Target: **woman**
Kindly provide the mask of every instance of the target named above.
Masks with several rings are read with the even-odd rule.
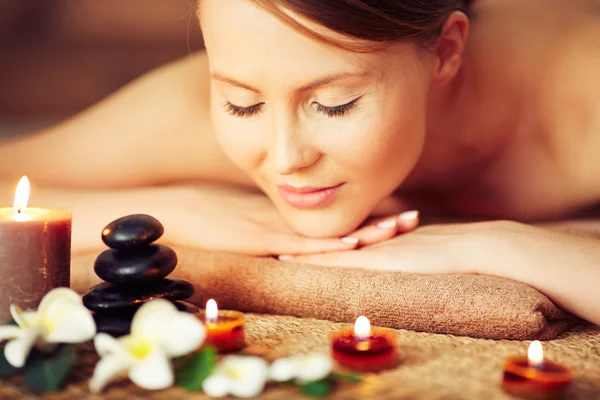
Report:
[[[600,277],[600,240],[533,226],[523,222],[562,219],[599,203],[600,97],[600,3],[595,0],[480,0],[471,5],[459,0],[412,1],[304,0],[200,0],[198,10],[208,56],[198,55],[150,73],[95,107],[50,130],[1,146],[1,173],[12,188],[13,179],[25,173],[39,186],[31,196],[40,203],[71,208],[75,213],[74,248],[78,250],[98,245],[97,234],[110,219],[136,211],[153,214],[165,223],[168,241],[189,245],[274,256],[300,262],[426,273],[485,273],[522,281],[540,290],[564,308],[592,322],[600,323],[600,297],[593,292]],[[488,221],[418,227],[418,216],[407,204],[417,207],[426,215],[433,211],[483,218]]]

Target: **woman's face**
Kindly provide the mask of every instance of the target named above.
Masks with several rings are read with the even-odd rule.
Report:
[[[418,160],[424,143],[427,100],[431,78],[428,74],[427,59],[410,43],[399,43],[374,53],[357,53],[337,48],[315,41],[281,22],[273,15],[247,0],[202,0],[200,8],[200,18],[212,75],[211,92],[213,126],[221,146],[234,163],[246,172],[272,200],[290,226],[301,234],[317,237],[345,235],[355,229],[408,175]],[[309,27],[339,39],[338,34],[313,24]]]

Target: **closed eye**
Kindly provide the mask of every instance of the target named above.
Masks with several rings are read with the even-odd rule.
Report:
[[[342,105],[331,107],[324,106],[316,102],[316,107],[317,111],[326,115],[331,118],[344,116],[347,113],[355,106],[360,97],[358,97],[350,102]]]
[[[224,105],[226,111],[230,114],[234,116],[243,118],[246,117],[250,117],[255,115],[259,113],[264,103],[260,103],[247,107],[243,107],[237,106],[227,101],[226,101]]]

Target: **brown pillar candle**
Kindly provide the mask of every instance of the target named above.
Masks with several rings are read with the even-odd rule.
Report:
[[[56,287],[69,287],[70,276],[71,226],[72,215],[69,211],[56,209],[26,208],[29,192],[29,182],[24,176],[18,184],[14,207],[0,208],[0,263],[2,274],[0,281],[0,324],[10,321],[9,304],[15,304],[24,309],[36,309],[40,301],[47,292]]]

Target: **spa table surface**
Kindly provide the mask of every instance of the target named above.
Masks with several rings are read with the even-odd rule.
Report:
[[[508,355],[526,352],[528,342],[486,340],[397,330],[398,348],[404,361],[398,368],[383,373],[367,375],[361,384],[344,384],[327,398],[346,399],[512,399],[499,389],[502,360]],[[302,319],[291,317],[247,314],[247,343],[251,351],[263,352],[266,358],[309,351],[328,351],[328,339],[331,332],[348,325],[313,319]],[[79,348],[79,367],[75,368],[64,391],[40,396],[28,391],[18,376],[2,381],[0,385],[0,399],[44,399],[63,400],[86,399],[173,399],[206,399],[201,393],[190,393],[180,388],[151,392],[139,389],[127,381],[114,383],[100,395],[90,395],[88,389],[88,381],[98,357],[90,345],[84,345]],[[568,396],[568,400],[584,400],[600,399],[600,327],[582,325],[552,341],[543,344],[549,358],[570,365],[576,374]],[[260,398],[269,399],[283,399],[306,398],[291,387],[268,387]]]

